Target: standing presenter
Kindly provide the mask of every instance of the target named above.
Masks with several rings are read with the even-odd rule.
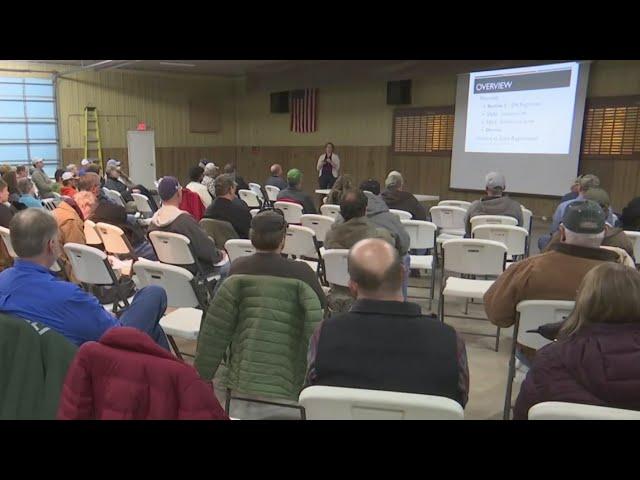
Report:
[[[325,146],[325,153],[320,156],[317,163],[317,168],[319,176],[319,189],[331,189],[337,178],[339,176],[340,162],[338,155],[333,152],[335,146],[329,141]]]

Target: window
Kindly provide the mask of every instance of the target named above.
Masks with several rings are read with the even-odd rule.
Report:
[[[582,142],[582,156],[594,157],[640,159],[640,95],[631,97],[611,97],[593,98],[588,101],[585,113]]]
[[[52,177],[58,165],[59,155],[56,116],[55,94],[52,80],[43,78],[0,77],[0,164],[22,165],[28,163],[35,157],[42,157],[45,162],[45,170]]]
[[[452,149],[453,139],[454,113],[454,107],[423,107],[419,108],[403,108],[394,110],[392,142],[394,153],[423,154],[437,154],[450,153]]]

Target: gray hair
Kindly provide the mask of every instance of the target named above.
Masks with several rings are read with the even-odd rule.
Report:
[[[235,184],[234,174],[221,174],[214,180],[214,184],[216,197],[221,196],[228,194],[230,190]]]
[[[22,258],[30,258],[38,256],[44,252],[46,244],[58,235],[58,226],[56,220],[50,213],[43,209],[33,208],[29,208],[18,212],[12,219],[9,225],[11,242],[14,249],[17,255]]]
[[[213,163],[207,163],[204,168],[204,175],[212,177],[215,175],[217,168],[215,164]]]
[[[590,233],[589,234],[573,232],[564,226],[565,236],[565,243],[572,245],[585,247],[590,248],[599,248],[601,245],[605,235],[605,230],[599,233],[594,234]]]
[[[77,168],[75,164],[69,164],[68,166],[67,164],[66,171],[72,171]]]
[[[30,193],[32,191],[33,187],[33,183],[30,179],[25,177],[18,180],[17,185],[18,190],[21,194],[26,195]]]
[[[404,181],[401,173],[397,171],[391,171],[388,175],[385,181],[385,187],[389,189],[397,189],[401,187],[404,183]]]

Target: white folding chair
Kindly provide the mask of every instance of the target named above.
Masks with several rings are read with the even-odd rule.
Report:
[[[105,195],[117,204],[122,206],[126,206],[124,201],[120,193],[114,190],[111,190],[105,187],[103,187],[103,192],[104,190]]]
[[[59,200],[63,198],[62,197],[59,193],[53,191],[51,192],[54,198]]]
[[[466,211],[464,208],[449,206],[435,206],[430,208],[430,214],[433,223],[437,225],[439,230],[437,239],[436,240],[438,244],[446,240],[465,236],[465,221]]]
[[[258,196],[255,192],[251,190],[242,189],[238,191],[240,199],[241,199],[246,203],[249,208],[259,208],[261,204]]]
[[[640,264],[640,231],[629,231],[625,230],[624,233],[630,240],[633,244],[633,254],[636,265]]]
[[[310,228],[297,225],[289,225],[287,228],[285,243],[282,253],[286,255],[293,256],[298,260],[306,263],[318,274],[319,278],[323,279],[323,267],[321,254],[314,231]]]
[[[528,416],[528,420],[640,420],[640,411],[598,406],[565,402],[559,402],[551,401],[537,404],[529,409]]]
[[[253,255],[256,251],[252,244],[250,240],[244,239],[229,239],[225,244],[225,249],[231,262],[240,257]]]
[[[412,214],[408,212],[403,210],[393,209],[389,209],[389,212],[393,214],[400,220],[408,220],[412,219]]]
[[[325,204],[320,207],[321,214],[325,216],[331,217],[335,219],[340,215],[340,206],[335,204]]]
[[[442,242],[443,257],[441,294],[439,304],[439,317],[444,324],[445,314],[444,310],[445,298],[463,298],[467,303],[469,299],[482,300],[484,295],[495,280],[475,279],[476,276],[497,277],[504,271],[506,261],[507,247],[502,243],[489,240],[469,239],[453,239]],[[474,335],[496,337],[495,352],[499,350],[500,327],[496,327],[497,331],[496,335],[480,333],[473,333]],[[450,317],[483,320],[487,320],[486,318],[455,315],[449,315]],[[446,272],[474,278],[468,278],[445,276]]]
[[[336,285],[348,288],[350,277],[348,270],[348,249],[328,249],[323,252],[323,257],[326,280],[329,285]]]
[[[59,200],[52,198],[45,198],[47,199],[42,199],[41,202],[43,206],[46,210],[51,211],[55,210],[59,201]]]
[[[260,200],[264,200],[262,190],[262,188],[260,184],[250,182],[248,185],[250,190],[254,192],[258,197]]]
[[[250,210],[251,216],[254,217],[260,212],[260,210],[259,208],[255,208]]]
[[[527,248],[525,256],[529,257],[531,239],[532,225],[533,219],[533,215],[532,211],[528,209],[521,205],[523,222],[523,227],[527,229],[529,235],[527,241]]]
[[[122,260],[124,267],[121,273],[126,276],[131,276],[131,266],[137,258],[123,230],[116,226],[102,222],[95,224],[95,228],[104,246],[104,250],[107,254],[112,255]]]
[[[84,223],[84,232],[86,243],[87,245],[96,247],[97,248],[103,246],[102,240],[99,235],[96,229],[96,224],[91,220],[87,219]]]
[[[274,203],[274,208],[282,210],[284,214],[285,219],[288,224],[300,224],[301,218],[303,214],[303,207],[297,203],[278,201]]]
[[[471,218],[470,217],[471,230],[476,227],[480,225],[491,224],[509,225],[516,226],[518,222],[515,218],[509,216],[497,215],[477,215]]]
[[[303,390],[299,397],[299,402],[305,409],[305,415],[307,420],[464,420],[464,412],[460,404],[449,398],[437,396],[387,391],[325,386],[311,386]]]
[[[266,185],[265,187],[269,200],[273,202],[277,201],[277,197],[280,191],[278,187],[270,185]]]
[[[10,235],[10,231],[8,228],[0,226],[0,236],[2,239],[9,254],[13,259],[18,258],[18,257],[15,251],[12,246]]]
[[[521,259],[526,255],[528,233],[526,229],[517,226],[497,224],[482,224],[472,228],[472,238],[498,241],[504,243],[507,248],[507,260],[511,260],[516,258]]]
[[[108,286],[115,286],[119,283],[116,274],[111,266],[106,253],[93,247],[74,243],[66,243],[63,248],[69,260],[74,275],[78,281],[85,285]],[[129,300],[120,294],[116,287],[116,301],[111,305],[102,305],[106,310],[110,309],[115,313],[120,309],[129,305]]]
[[[133,266],[141,287],[156,285],[163,287],[167,295],[167,306],[177,309],[163,317],[160,321],[160,325],[165,333],[177,357],[182,359],[182,354],[179,350],[173,337],[178,337],[193,341],[197,340],[203,315],[206,310],[207,300],[200,295],[192,274],[186,269],[172,265],[142,259]]]
[[[438,206],[452,206],[462,208],[466,210],[468,210],[468,209],[471,204],[471,202],[458,200],[443,200],[438,203]]]
[[[142,215],[147,217],[152,215],[153,211],[150,205],[148,197],[142,194],[132,193],[133,200],[134,200],[137,211],[141,213]]]
[[[538,350],[551,342],[538,333],[530,331],[538,329],[541,325],[565,321],[573,310],[575,301],[551,300],[527,300],[519,302],[516,308],[517,316],[514,326],[513,341],[508,371],[507,385],[504,404],[503,419],[508,421],[511,408],[513,383],[516,373],[516,348],[517,344],[533,349]]]
[[[335,219],[327,216],[314,214],[303,214],[301,218],[301,222],[302,226],[312,229],[314,231],[316,238],[319,242],[324,242],[326,234],[334,223]]]
[[[410,238],[410,250],[423,249],[431,250],[435,248],[435,242],[437,227],[434,223],[425,221],[415,220],[400,220]],[[431,279],[429,303],[430,307],[434,297],[435,285],[435,269],[433,264],[435,256],[432,254],[428,255],[410,255],[410,269],[423,269],[431,272]]]

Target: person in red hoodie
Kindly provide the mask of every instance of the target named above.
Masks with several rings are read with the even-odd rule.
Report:
[[[562,326],[558,340],[537,351],[535,358],[520,391],[514,410],[514,419],[527,420],[529,410],[534,404],[550,401],[567,402],[635,410],[640,410],[640,273],[635,269],[612,262],[606,262],[590,270],[585,276],[579,288],[574,311]]]
[[[60,195],[69,197],[73,198],[78,192],[76,188],[76,178],[73,172],[64,172],[62,175],[62,186],[60,190]]]
[[[80,347],[67,373],[63,387],[57,414],[58,420],[226,420],[230,419],[216,399],[212,386],[200,378],[196,370],[156,344],[147,334],[130,327],[117,327],[109,330],[96,342],[87,342]]]

